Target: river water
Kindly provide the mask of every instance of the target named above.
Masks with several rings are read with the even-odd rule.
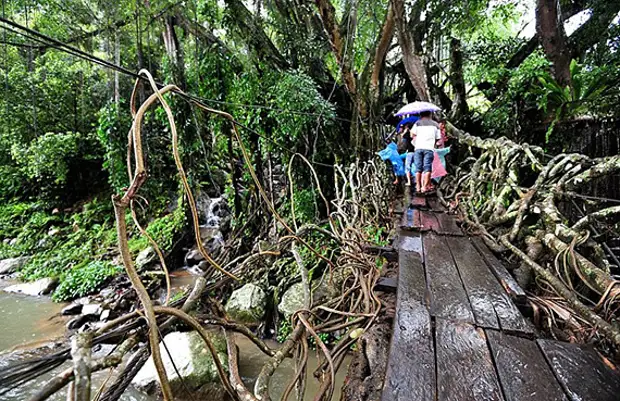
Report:
[[[8,351],[15,350],[20,352],[64,338],[66,318],[60,317],[60,312],[64,305],[52,302],[48,297],[34,297],[5,293],[1,289],[11,283],[0,281],[0,314],[2,321],[0,332],[0,369],[15,360],[19,354],[10,355]],[[240,373],[246,385],[251,389],[263,365],[268,359],[257,347],[243,336],[237,336],[237,344],[240,350],[239,365]],[[24,401],[36,392],[40,386],[60,371],[72,365],[66,364],[25,385],[6,394],[0,395],[0,401]],[[270,383],[270,392],[273,399],[278,400],[295,373],[294,362],[288,359],[276,370]],[[156,401],[155,397],[146,395],[130,387],[121,398],[121,401]],[[341,388],[349,361],[347,360],[336,377],[337,388],[333,400],[339,400]],[[305,400],[311,400],[319,387],[318,381],[309,376],[307,380],[308,385]],[[94,391],[107,379],[110,372],[106,371],[93,375],[93,383]],[[319,363],[314,352],[310,352],[308,371],[310,376]],[[54,401],[66,401],[66,391],[61,391],[49,400]],[[185,276],[174,284],[177,286],[191,284],[192,279]],[[103,348],[96,353],[95,357],[104,356],[111,348]],[[278,347],[277,343],[269,342],[270,347]]]

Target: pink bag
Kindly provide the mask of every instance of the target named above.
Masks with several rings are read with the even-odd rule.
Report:
[[[436,179],[434,178],[439,178],[444,176],[448,174],[445,168],[441,162],[441,159],[435,150],[434,154],[434,157],[432,167],[432,171],[431,178]]]

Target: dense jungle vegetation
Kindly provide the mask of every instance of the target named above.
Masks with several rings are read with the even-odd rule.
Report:
[[[382,146],[396,107],[415,99],[432,100],[441,105],[454,124],[483,136],[505,136],[556,151],[568,148],[575,134],[561,130],[562,124],[577,119],[599,120],[617,117],[620,104],[620,23],[620,2],[599,0],[478,1],[258,0],[117,1],[95,0],[3,0],[0,45],[0,226],[0,258],[32,255],[20,274],[24,280],[55,276],[61,281],[53,296],[58,301],[85,295],[119,272],[111,195],[128,186],[126,167],[126,141],[131,122],[128,101],[135,77],[84,59],[74,51],[11,25],[10,21],[128,70],[148,69],[159,83],[173,83],[211,107],[227,111],[249,129],[239,128],[262,185],[268,189],[276,170],[282,178],[292,154],[300,153],[313,163],[322,182],[334,175],[328,166],[370,156]],[[227,124],[197,110],[179,98],[170,98],[180,135],[180,151],[191,187],[211,197],[225,196],[234,215],[232,225],[250,239],[269,233],[270,221]],[[147,230],[168,255],[191,222],[181,207],[184,201],[172,157],[165,111],[159,107],[146,115],[144,135],[151,178],[140,194],[149,200],[140,213],[148,224]],[[293,168],[297,223],[317,222],[323,218],[322,204],[306,168]],[[134,228],[129,245],[134,256],[148,245]],[[276,203],[287,222],[292,220],[288,200]],[[368,233],[378,242],[385,240],[386,233]],[[150,94],[143,87],[137,97],[143,99]],[[240,244],[248,250],[254,245],[248,240]],[[333,197],[333,188],[324,188],[327,197]],[[270,196],[279,198],[273,187]]]
[[[270,380],[285,358],[296,359],[282,399],[305,393],[310,348],[318,352],[316,400],[333,399],[338,368],[348,365],[349,373],[342,400],[379,399],[386,368],[377,373],[369,367],[378,360],[385,366],[395,312],[394,295],[377,289],[379,281],[396,277],[397,251],[392,245],[396,199],[390,168],[377,157],[398,121],[393,112],[411,101],[429,101],[441,106],[449,137],[448,174],[437,187],[437,206],[458,217],[457,231],[474,235],[507,262],[508,269],[525,290],[523,306],[543,333],[565,341],[593,343],[609,356],[620,348],[620,329],[618,325],[620,198],[620,0],[0,0],[0,277],[53,285],[53,301],[69,301],[89,295],[66,306],[71,341],[0,369],[0,397],[18,387],[33,392],[32,400],[46,400],[68,385],[69,399],[90,399],[90,373],[120,367],[119,375],[108,377],[95,396],[96,400],[117,401],[150,358],[165,401],[177,396],[163,366],[159,340],[171,334],[195,335],[208,346],[221,397],[199,395],[204,399],[270,400]],[[250,391],[241,378],[237,336],[244,336],[265,358]],[[193,286],[172,293],[168,271],[191,276]],[[75,363],[39,387],[30,382],[71,359]],[[92,349],[102,343],[115,345],[108,355],[90,360]],[[241,292],[246,302],[243,308],[231,302]],[[268,345],[267,336],[281,341],[277,348]],[[350,349],[358,350],[349,364]]]

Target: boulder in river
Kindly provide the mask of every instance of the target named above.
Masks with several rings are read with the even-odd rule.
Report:
[[[33,282],[14,285],[5,288],[3,291],[13,293],[21,293],[27,295],[35,296],[46,295],[52,292],[52,290],[57,286],[57,280],[52,278],[44,278]]]
[[[94,303],[84,304],[81,313],[84,315],[97,315],[97,316],[101,313],[102,309],[100,304]]]
[[[294,284],[286,290],[282,297],[280,304],[278,305],[278,309],[287,319],[298,310],[303,308],[304,304],[304,295],[303,286],[301,282]]]
[[[61,314],[66,316],[67,315],[76,315],[81,314],[83,306],[82,304],[78,303],[72,303],[62,309]]]
[[[197,248],[192,248],[186,255],[185,260],[185,264],[188,266],[193,266],[200,263],[201,261],[205,260],[205,259],[201,253]]]
[[[29,256],[24,256],[20,257],[12,258],[0,260],[0,275],[9,274],[13,273],[20,269],[27,263],[30,258]]]
[[[250,283],[234,291],[226,304],[226,311],[231,317],[237,321],[248,324],[255,324],[260,323],[266,312],[267,296],[263,290],[259,286]]]
[[[153,247],[149,246],[143,250],[139,253],[136,259],[136,269],[140,271],[149,265],[149,264],[157,259],[157,254]]]
[[[278,310],[288,319],[295,312],[303,308],[304,296],[303,286],[301,282],[294,284],[285,291],[278,306]],[[312,301],[316,304],[320,303],[329,298],[332,298],[338,295],[338,290],[336,286],[327,284],[327,279],[322,280],[316,280],[311,283],[312,293]]]
[[[66,327],[69,330],[76,330],[80,328],[86,324],[86,323],[94,320],[94,315],[80,315],[73,318],[67,322]]]
[[[190,332],[174,332],[165,336],[163,341],[171,355],[183,381],[181,381],[174,368],[164,345],[160,342],[160,349],[166,372],[173,390],[180,393],[184,391],[183,382],[191,390],[196,390],[204,386],[210,385],[221,387],[217,369],[210,352],[203,340],[196,331]],[[142,391],[149,393],[155,392],[159,380],[151,357],[134,378],[132,382],[136,387]],[[219,359],[227,372],[228,367],[225,337],[219,333],[211,332],[209,336],[218,354]]]

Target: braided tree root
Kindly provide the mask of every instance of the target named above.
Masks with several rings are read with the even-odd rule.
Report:
[[[506,139],[481,139],[449,126],[450,134],[462,144],[468,146],[473,157],[467,158],[457,169],[454,177],[443,181],[440,193],[444,196],[443,204],[457,205],[465,223],[471,230],[482,234],[485,243],[496,252],[510,251],[521,259],[522,265],[530,267],[550,288],[542,288],[565,298],[575,312],[617,346],[620,339],[618,330],[595,312],[603,304],[606,312],[613,311],[620,300],[620,282],[613,277],[602,246],[593,237],[592,223],[610,221],[620,215],[620,207],[614,206],[595,211],[571,224],[556,205],[568,199],[584,197],[576,193],[592,180],[620,172],[620,155],[596,159],[592,159],[580,154],[560,154],[543,163],[545,155],[541,148],[516,143]],[[536,260],[545,256],[543,248],[555,256],[555,270],[542,267]],[[579,298],[587,299],[593,295],[601,298],[591,302],[598,306],[593,310],[582,303]],[[537,248],[530,256],[518,247]],[[583,285],[572,285],[575,276]],[[527,180],[528,186],[519,183]]]

